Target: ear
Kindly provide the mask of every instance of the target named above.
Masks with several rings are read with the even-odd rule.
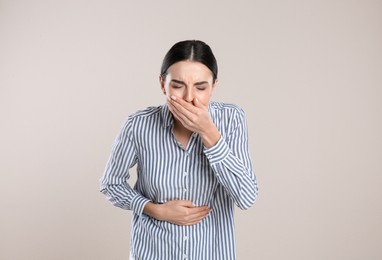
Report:
[[[218,84],[218,79],[216,79],[212,86],[212,90],[211,95],[212,95],[216,88]]]
[[[160,86],[163,93],[166,94],[165,87],[165,80],[161,74],[159,77]]]

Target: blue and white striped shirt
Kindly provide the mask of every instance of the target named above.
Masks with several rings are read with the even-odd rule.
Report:
[[[255,202],[258,191],[256,178],[253,172],[248,146],[247,124],[243,110],[235,105],[216,102],[210,102],[208,109],[212,119],[222,136],[216,145],[208,149],[204,147],[199,135],[195,133],[191,136],[187,147],[183,148],[173,135],[173,118],[167,106],[150,107],[129,116],[113,146],[112,152],[101,180],[101,190],[115,206],[133,211],[131,246],[131,254],[135,260],[161,260],[180,259],[211,260],[236,259],[234,225],[234,205],[246,210]],[[211,209],[209,215],[197,224],[189,226],[180,226],[155,219],[143,213],[143,208],[147,202],[164,203],[171,200],[190,200],[197,206],[208,205]],[[133,189],[127,182],[130,176],[129,169],[137,164],[137,181]]]

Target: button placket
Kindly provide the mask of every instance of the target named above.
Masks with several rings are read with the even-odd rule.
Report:
[[[188,164],[189,166],[189,155],[188,151],[185,151],[185,157],[183,171],[183,188],[184,196],[186,199],[190,199],[188,198],[189,186],[189,181],[188,177],[189,175],[188,168],[189,170]]]
[[[192,156],[191,152],[194,148],[195,144],[195,134],[193,134],[190,141],[190,145],[189,145],[187,150],[185,150],[185,157],[183,171],[184,194],[185,198],[189,200],[192,197],[190,193],[190,174],[192,160]],[[183,237],[183,259],[190,259],[189,253],[190,255],[189,249],[191,240],[190,239],[190,227],[186,225],[184,230]]]
[[[184,244],[183,249],[183,259],[188,259],[188,252],[189,254],[188,250],[189,244],[188,245],[189,239],[189,235],[188,237],[187,232],[183,237],[183,244],[184,242],[183,246]]]

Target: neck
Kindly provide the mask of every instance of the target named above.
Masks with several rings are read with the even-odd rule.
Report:
[[[192,131],[191,131],[185,127],[184,127],[182,123],[176,119],[174,121],[174,130],[178,132],[179,133],[186,135],[191,135],[192,133]]]

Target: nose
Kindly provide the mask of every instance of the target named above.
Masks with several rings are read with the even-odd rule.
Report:
[[[194,97],[193,93],[192,88],[187,88],[185,91],[183,99],[188,102],[192,102],[194,98]]]

